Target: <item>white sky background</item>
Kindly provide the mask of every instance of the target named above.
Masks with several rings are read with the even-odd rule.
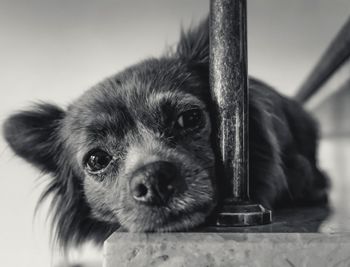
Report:
[[[160,55],[164,50],[165,45],[173,45],[177,40],[181,23],[185,26],[198,21],[208,13],[208,0],[156,0],[138,1],[122,0],[118,1],[78,0],[0,0],[0,124],[10,112],[28,106],[32,101],[45,100],[65,105],[101,79],[122,69],[127,66],[147,57]],[[301,84],[331,40],[350,15],[350,0],[248,0],[248,33],[249,73],[271,84],[287,95],[293,95]],[[0,143],[0,215],[0,266],[25,266],[46,267],[50,265],[47,228],[43,228],[44,222],[41,217],[33,223],[32,217],[36,200],[40,191],[36,189],[36,180],[39,174],[36,170],[15,157],[1,138]]]

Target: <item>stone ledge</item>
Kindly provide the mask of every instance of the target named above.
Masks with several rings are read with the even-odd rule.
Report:
[[[262,266],[276,267],[291,266],[350,266],[350,233],[335,233],[331,234],[319,233],[192,233],[163,233],[137,234],[121,232],[116,232],[104,243],[104,267],[141,266],[162,266],[166,267],[189,266]]]

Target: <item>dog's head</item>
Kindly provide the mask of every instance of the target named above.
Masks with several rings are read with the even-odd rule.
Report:
[[[183,34],[175,52],[158,59],[147,60],[103,81],[88,91],[65,110],[49,104],[40,104],[31,110],[18,113],[10,117],[5,123],[4,132],[7,141],[16,153],[45,172],[51,173],[53,178],[43,196],[53,195],[53,218],[56,225],[57,237],[66,245],[72,242],[78,243],[87,239],[103,240],[110,232],[121,226],[131,231],[166,231],[185,230],[203,223],[214,207],[216,196],[214,177],[214,156],[211,146],[211,121],[209,116],[208,45],[207,20],[197,28]]]

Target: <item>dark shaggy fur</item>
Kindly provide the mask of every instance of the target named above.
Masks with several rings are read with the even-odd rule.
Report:
[[[213,211],[222,194],[215,178],[215,162],[211,138],[211,111],[208,74],[208,26],[206,21],[197,27],[183,34],[175,51],[157,59],[149,59],[131,67],[105,80],[89,90],[65,110],[50,104],[40,104],[27,111],[23,111],[9,117],[4,126],[5,138],[15,153],[51,176],[50,183],[42,197],[53,196],[52,209],[56,235],[63,246],[79,244],[87,240],[103,241],[106,237],[120,226],[131,231],[170,231],[190,229],[204,222]],[[318,169],[316,160],[317,128],[313,119],[293,100],[285,98],[262,82],[250,79],[250,108],[249,112],[250,134],[250,163],[251,197],[269,208],[290,204],[326,202],[327,180]],[[98,170],[92,170],[89,161],[95,164],[96,156],[101,155],[98,164],[108,164]],[[158,179],[168,179],[165,189],[159,189],[163,184]],[[155,183],[158,189],[144,188]],[[148,199],[147,190],[153,194]]]

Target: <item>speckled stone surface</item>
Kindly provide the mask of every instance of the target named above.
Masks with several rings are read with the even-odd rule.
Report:
[[[133,266],[164,266],[174,267],[181,266],[185,267],[200,266],[297,266],[350,266],[350,218],[343,212],[338,213],[336,209],[332,211],[325,207],[310,207],[282,210],[274,213],[274,220],[272,224],[249,227],[208,227],[197,229],[196,232],[155,234],[135,234],[123,232],[116,232],[105,242],[104,251],[104,267]]]
[[[350,234],[300,233],[183,233],[149,234],[114,233],[105,243],[104,252],[104,267],[139,266],[162,266],[166,267],[195,266],[274,266],[278,267],[289,266],[315,266],[319,267],[326,266],[350,266]]]

